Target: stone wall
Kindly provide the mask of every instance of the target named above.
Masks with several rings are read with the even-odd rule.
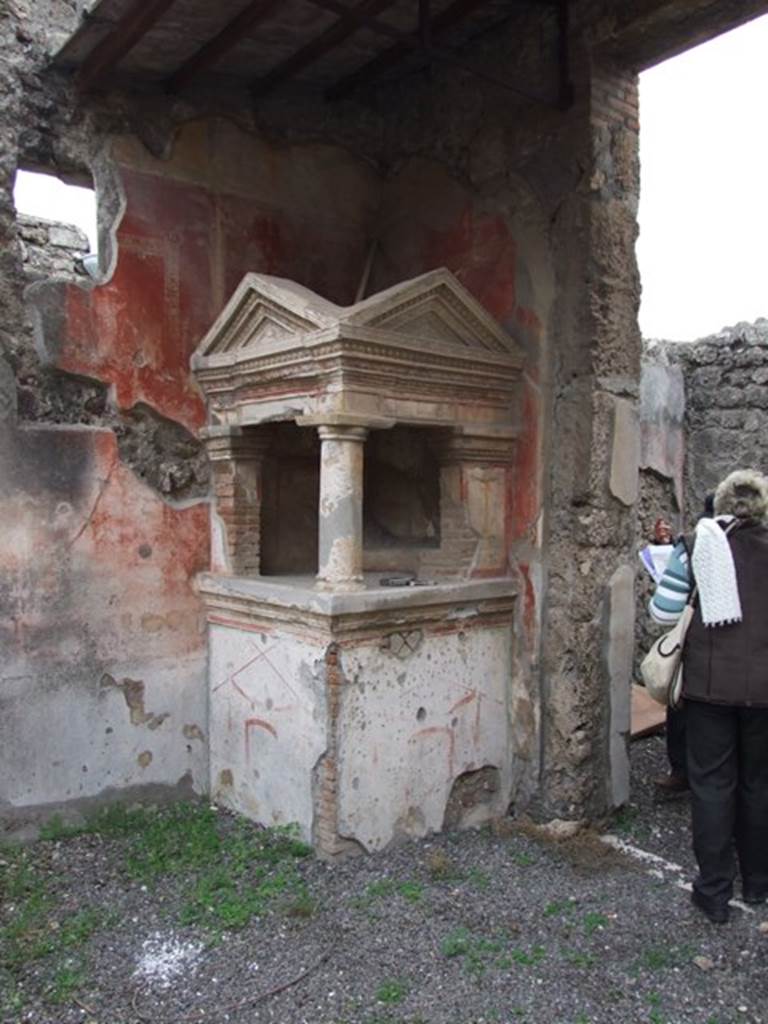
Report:
[[[86,270],[81,260],[91,251],[88,240],[83,231],[72,225],[19,214],[18,223],[23,271],[27,280],[32,281],[53,277],[60,279],[81,280],[86,279]]]
[[[705,497],[725,475],[737,468],[754,468],[764,472],[768,471],[765,442],[768,425],[768,319],[759,319],[754,324],[740,323],[690,345],[669,345],[670,350],[684,377],[686,393],[686,437],[685,498],[688,521],[693,521],[703,507]]]

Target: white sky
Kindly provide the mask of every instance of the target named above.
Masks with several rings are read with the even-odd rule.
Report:
[[[38,217],[74,224],[84,230],[89,239],[92,251],[96,252],[97,245],[96,222],[96,202],[94,190],[68,185],[51,175],[17,171],[14,191],[14,200],[17,211]]]
[[[643,292],[639,323],[644,337],[686,341],[718,332],[722,327],[768,315],[768,16],[764,16],[640,75],[640,141],[641,169],[640,234],[637,249]]]
[[[643,291],[639,324],[644,337],[687,341],[719,331],[722,327],[768,315],[768,15],[643,73],[640,79],[640,156],[641,162],[640,235],[637,248]],[[62,184],[55,177],[18,172],[14,200],[19,211],[76,224],[88,233],[92,249],[96,251],[96,216],[94,192]]]

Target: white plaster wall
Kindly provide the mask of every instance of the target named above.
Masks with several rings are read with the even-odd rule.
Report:
[[[209,708],[211,793],[214,800],[265,825],[298,823],[305,839],[310,840],[313,817],[312,787],[314,766],[327,748],[323,647],[290,634],[252,632],[241,628],[210,624]]]
[[[501,785],[491,812],[498,815],[506,808],[511,777],[508,702],[512,660],[511,627],[472,628],[462,632],[424,637],[414,653],[403,659],[374,645],[344,651],[342,665],[346,680],[339,722],[339,834],[356,840],[369,850],[381,849],[400,834],[420,836],[442,828],[446,804],[454,780],[461,774],[490,764],[500,769]]]
[[[154,660],[150,663],[126,662],[110,664],[112,682],[105,684],[99,674],[36,686],[39,667],[19,659],[3,665],[0,679],[3,707],[3,770],[0,802],[12,808],[37,808],[101,796],[106,790],[149,785],[181,785],[185,792],[207,790],[205,660],[203,655]],[[140,681],[144,691],[132,710],[120,685],[126,679]]]

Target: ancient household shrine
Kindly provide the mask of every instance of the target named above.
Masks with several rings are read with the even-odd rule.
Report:
[[[515,443],[520,359],[512,340],[447,270],[439,269],[343,308],[290,281],[248,273],[193,357],[193,369],[207,399],[210,421],[204,432],[214,471],[212,571],[199,582],[209,623],[211,793],[216,800],[266,824],[296,821],[322,852],[335,855],[352,845],[373,851],[401,835],[420,835],[449,823],[478,822],[507,810],[512,776],[509,705],[515,583],[507,569],[505,510]]]

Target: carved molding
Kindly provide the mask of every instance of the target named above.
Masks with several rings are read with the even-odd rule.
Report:
[[[246,422],[259,422],[258,404],[281,400],[302,406],[309,399],[344,410],[344,396],[363,393],[392,404],[391,415],[414,422],[472,422],[479,414],[488,421],[509,423],[516,404],[522,358],[511,338],[447,270],[442,269],[401,284],[350,307],[338,307],[294,283],[249,273],[191,359],[194,372],[211,405],[229,410],[248,405]]]

